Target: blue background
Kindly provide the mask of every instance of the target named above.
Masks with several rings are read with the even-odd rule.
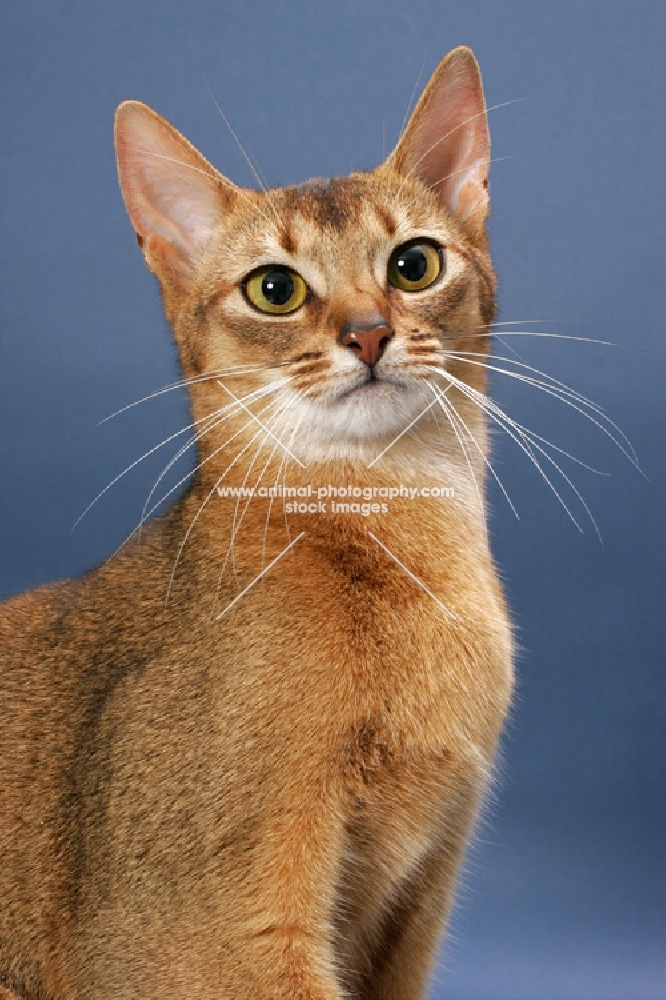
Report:
[[[147,490],[164,462],[147,461],[108,492],[72,535],[70,527],[93,496],[126,465],[187,420],[186,400],[172,392],[96,428],[99,419],[176,378],[176,358],[153,280],[145,270],[118,191],[112,141],[113,112],[120,99],[137,98],[157,108],[238,184],[253,180],[213,103],[213,94],[272,185],[373,167],[394,144],[422,65],[421,87],[443,54],[459,43],[470,44],[480,60],[489,105],[521,99],[490,114],[493,145],[491,241],[500,281],[500,320],[540,320],[516,328],[614,341],[620,348],[524,336],[506,338],[525,361],[544,369],[603,405],[636,445],[646,481],[604,435],[569,408],[498,374],[492,392],[512,416],[611,476],[566,465],[600,526],[603,545],[569,491],[582,536],[514,443],[496,435],[496,467],[521,515],[517,522],[496,488],[491,488],[493,539],[521,644],[518,688],[497,785],[469,860],[433,998],[620,999],[666,997],[664,565],[666,561],[664,446],[664,236],[666,4],[662,3],[387,0],[269,3],[40,0],[4,0],[0,12],[1,144],[0,323],[0,590],[1,596],[85,569],[107,556],[135,525]]]

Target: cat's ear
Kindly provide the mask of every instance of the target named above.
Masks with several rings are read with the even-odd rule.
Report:
[[[490,159],[490,142],[481,77],[477,61],[469,48],[462,46],[453,50],[441,61],[421,97],[397,146],[388,159],[388,164],[402,174],[415,176],[431,189],[464,227],[476,234],[482,229],[489,207],[487,178]]]
[[[118,107],[115,123],[115,138],[120,185],[129,215],[136,232],[148,267],[163,281],[187,288],[193,279],[201,252],[238,190],[212,167],[208,162],[178,131],[151,109],[139,102],[127,101]]]

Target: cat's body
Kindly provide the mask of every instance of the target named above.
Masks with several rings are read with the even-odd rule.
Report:
[[[458,350],[485,351],[494,282],[483,232],[488,146],[481,86],[472,54],[458,49],[438,69],[394,155],[375,173],[261,195],[232,187],[159,118],[138,104],[121,108],[117,136],[121,183],[148,265],[159,276],[190,388],[201,463],[190,492],[109,562],[80,579],[21,595],[0,608],[0,900],[0,983],[26,998],[303,998],[415,998],[423,995],[465,847],[493,759],[511,689],[511,641],[480,502],[486,441],[482,410],[455,383],[434,381],[446,340]],[[332,512],[330,496],[315,512],[283,514],[283,499],[236,501],[216,494],[219,483],[297,487],[410,485],[454,489],[456,498],[396,497],[367,516]],[[473,392],[483,391],[484,368],[449,359],[445,369]],[[439,266],[442,270],[416,288],[387,283],[385,274]],[[309,291],[293,309],[255,296],[283,297],[303,279]],[[394,263],[400,246],[418,255]],[[275,295],[265,275],[285,284]]]

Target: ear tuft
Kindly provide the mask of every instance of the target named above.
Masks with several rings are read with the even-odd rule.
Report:
[[[126,101],[118,107],[115,123],[115,138],[120,185],[128,212],[149,267],[161,278],[165,277],[162,270],[166,265],[171,279],[175,278],[185,286],[191,279],[201,252],[226,210],[237,189],[213,168],[203,156],[175,129],[155,112],[140,102]],[[160,246],[160,253],[152,260],[150,246]]]
[[[475,233],[482,229],[489,207],[487,178],[490,159],[490,144],[485,103],[480,72],[476,59],[469,48],[461,46],[448,54],[438,66],[421,97],[398,144],[388,160],[392,168],[403,174],[416,176],[437,195],[440,200],[464,227]]]

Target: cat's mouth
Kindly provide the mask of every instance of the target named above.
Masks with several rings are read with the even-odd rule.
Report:
[[[334,402],[340,402],[347,399],[352,396],[356,396],[378,392],[384,389],[390,388],[404,390],[408,389],[407,382],[393,377],[381,376],[369,371],[367,375],[353,385],[337,392],[334,397]]]

